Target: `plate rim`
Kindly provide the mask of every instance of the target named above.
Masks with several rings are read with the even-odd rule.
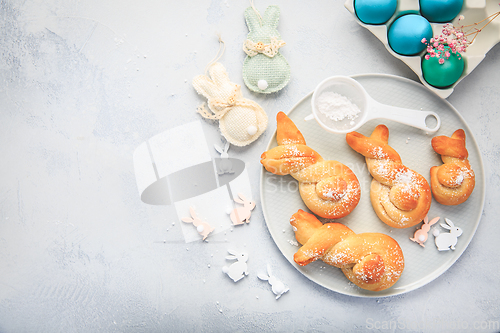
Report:
[[[428,284],[446,272],[462,255],[465,252],[473,238],[479,226],[484,209],[486,189],[486,185],[483,158],[476,140],[468,124],[455,107],[449,102],[432,91],[427,90],[424,86],[413,80],[396,75],[380,73],[366,73],[364,74],[347,75],[355,79],[372,77],[379,78],[385,78],[403,81],[411,85],[415,85],[422,88],[427,92],[434,95],[442,100],[458,117],[464,125],[470,134],[469,142],[473,144],[478,154],[479,167],[481,170],[481,175],[482,191],[480,201],[479,217],[475,223],[475,227],[466,240],[467,243],[461,252],[455,252],[454,256],[426,277],[422,278],[411,285],[398,292],[398,288],[391,287],[385,290],[392,290],[397,292],[386,294],[380,294],[380,292],[371,292],[365,289],[364,292],[369,292],[369,294],[357,294],[345,292],[346,291],[331,288],[316,280],[308,274],[304,273],[296,263],[285,255],[276,241],[276,237],[269,225],[267,209],[264,203],[263,197],[264,179],[266,171],[262,165],[260,174],[259,191],[261,206],[266,226],[275,244],[285,259],[306,278],[320,286],[332,291],[348,296],[364,298],[379,298],[397,296],[413,291]],[[313,92],[312,90],[294,104],[286,113],[288,115],[300,104],[312,96]],[[276,129],[269,140],[265,150],[269,149],[276,137]],[[352,283],[347,280],[346,283]]]

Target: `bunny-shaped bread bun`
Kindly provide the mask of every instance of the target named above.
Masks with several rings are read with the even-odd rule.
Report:
[[[306,145],[304,137],[290,118],[284,112],[278,112],[277,117],[277,125],[276,138],[278,146],[268,150],[261,155],[261,163],[267,171],[277,175],[290,175],[298,181],[300,195],[306,206],[314,213],[324,218],[343,218],[352,212],[359,202],[361,193],[359,181],[353,171],[345,165],[337,161],[325,160],[315,151]]]
[[[221,133],[226,139],[230,143],[237,146],[245,146],[253,142],[263,133],[267,126],[268,118],[266,113],[257,103],[242,96],[240,85],[231,82],[223,65],[216,62],[209,67],[208,71],[210,77],[203,75],[196,76],[193,80],[193,86],[197,92],[207,98],[207,103],[211,113],[205,108],[204,104],[198,108],[198,112],[206,119],[218,120]]]
[[[252,91],[262,93],[272,93],[281,90],[290,81],[290,67],[287,61],[281,54],[278,49],[286,44],[281,39],[280,34],[277,29],[279,19],[280,11],[278,6],[268,6],[262,18],[258,13],[254,7],[247,8],[245,12],[245,18],[249,29],[249,33],[243,47],[243,49],[247,55],[243,65],[243,78],[246,86]]]
[[[360,288],[373,291],[379,291],[389,288],[397,282],[404,270],[404,258],[402,250],[397,241],[387,235],[380,233],[365,233],[357,234],[345,225],[338,223],[322,223],[313,215],[299,209],[290,219],[290,223],[294,228],[296,240],[302,245],[294,255],[294,262],[303,267],[316,260],[320,259],[327,264],[340,268],[346,277]]]
[[[468,152],[465,146],[465,133],[463,129],[458,129],[453,133],[451,137],[443,136],[434,137],[431,142],[433,149],[440,155],[444,164],[439,166],[434,166],[430,169],[432,193],[436,201],[444,205],[457,205],[466,201],[471,194],[475,186],[475,175],[468,160]]]
[[[418,173],[403,165],[399,154],[388,144],[389,130],[385,125],[378,125],[369,137],[363,135],[357,132],[351,132],[346,135],[346,141],[351,148],[365,157],[368,170],[373,178],[370,191],[371,202],[374,210],[381,221],[394,228],[407,228],[415,225],[422,221],[429,211],[432,199],[430,187],[426,179]]]
[[[230,214],[230,218],[234,225],[238,225],[250,222],[251,212],[255,207],[255,202],[247,199],[246,198],[243,193],[238,193],[239,198],[233,198],[234,201],[243,205],[243,207],[238,207],[232,210]]]
[[[445,217],[445,222],[448,224],[440,224],[440,226],[451,231],[448,233],[440,233],[438,229],[434,229],[433,235],[435,236],[435,243],[439,251],[455,250],[455,245],[457,244],[458,238],[463,232],[461,228],[455,226],[453,222]]]

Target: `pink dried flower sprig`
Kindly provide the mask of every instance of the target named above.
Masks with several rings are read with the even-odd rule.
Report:
[[[435,36],[428,41],[424,37],[421,42],[427,45],[427,53],[424,58],[428,61],[431,57],[435,57],[439,58],[439,64],[444,64],[446,58],[448,60],[452,53],[455,54],[459,54],[459,59],[461,59],[460,54],[466,52],[468,46],[472,44],[479,33],[491,22],[500,15],[500,11],[499,11],[476,23],[468,25],[461,25],[457,27],[450,23],[444,25],[441,34]],[[465,18],[461,14],[458,19],[458,24]],[[484,22],[484,25],[479,28],[477,26]],[[473,36],[471,40],[467,39],[471,36]]]

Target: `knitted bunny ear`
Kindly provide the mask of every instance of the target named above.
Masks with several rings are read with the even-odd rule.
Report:
[[[199,75],[194,78],[192,82],[193,86],[197,92],[197,93],[202,95],[206,98],[210,98],[211,96],[211,92],[213,92],[215,88],[215,85],[211,79],[204,75]]]
[[[218,63],[214,63],[209,67],[208,72],[209,77],[204,75],[199,75],[194,78],[192,82],[194,87],[197,92],[207,98],[213,97],[213,92],[223,85],[234,85],[230,80],[228,75],[225,69],[222,64]]]
[[[254,31],[261,27],[261,19],[258,14],[254,9],[253,7],[250,7],[246,9],[244,14],[247,25],[249,29],[249,31]]]
[[[263,18],[263,24],[275,29],[277,28],[279,22],[280,10],[278,6],[274,5],[270,6],[268,6],[268,7],[264,13]]]
[[[209,74],[212,80],[215,84],[217,86],[221,86],[227,84],[231,84],[231,82],[228,75],[226,70],[222,64],[218,63],[215,63],[209,67]]]

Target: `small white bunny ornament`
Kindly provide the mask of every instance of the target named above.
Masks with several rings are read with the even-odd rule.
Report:
[[[428,216],[426,215],[423,222],[424,222],[421,226],[421,228],[415,231],[413,238],[409,239],[417,243],[423,247],[425,247],[424,243],[425,243],[428,237],[428,232],[430,231],[430,227],[439,221],[440,217],[437,217],[433,219],[429,222]]]
[[[232,210],[230,214],[230,218],[234,225],[238,225],[250,222],[251,212],[255,207],[255,202],[247,199],[243,193],[238,193],[239,198],[233,198],[234,201],[243,205],[243,207],[238,207]]]
[[[194,78],[192,84],[197,92],[207,98],[207,102],[209,110],[205,109],[205,103],[198,107],[197,111],[203,118],[207,119],[218,120],[221,133],[227,141],[236,146],[245,146],[253,142],[265,131],[268,121],[267,115],[260,105],[253,101],[243,97],[241,91],[241,86],[230,81],[226,70],[222,64],[215,62],[208,69],[209,76],[203,75],[199,75]]]
[[[238,260],[229,266],[224,266],[221,270],[225,273],[235,282],[237,282],[243,278],[248,274],[248,265],[247,267],[248,254],[244,252],[239,253],[233,250],[228,249],[228,253],[232,254],[226,257],[227,260]]]
[[[272,275],[270,267],[268,263],[267,268],[267,275],[265,274],[258,274],[258,278],[265,281],[268,281],[269,283],[272,287],[272,291],[276,296],[276,300],[280,298],[283,294],[289,291],[289,288],[287,287],[280,281],[274,276]]]
[[[445,219],[446,224],[439,224],[444,228],[451,231],[448,233],[440,233],[438,229],[434,229],[433,234],[435,237],[435,243],[439,251],[455,250],[455,246],[457,243],[458,237],[462,235],[462,228],[456,227],[452,221],[446,218]]]
[[[222,148],[214,143],[214,149],[221,154],[220,161],[220,163],[218,167],[217,172],[219,176],[227,173],[228,174],[233,174],[234,172],[232,169],[232,163],[229,159],[228,152],[229,146],[230,148],[230,144],[227,140],[223,148]]]

